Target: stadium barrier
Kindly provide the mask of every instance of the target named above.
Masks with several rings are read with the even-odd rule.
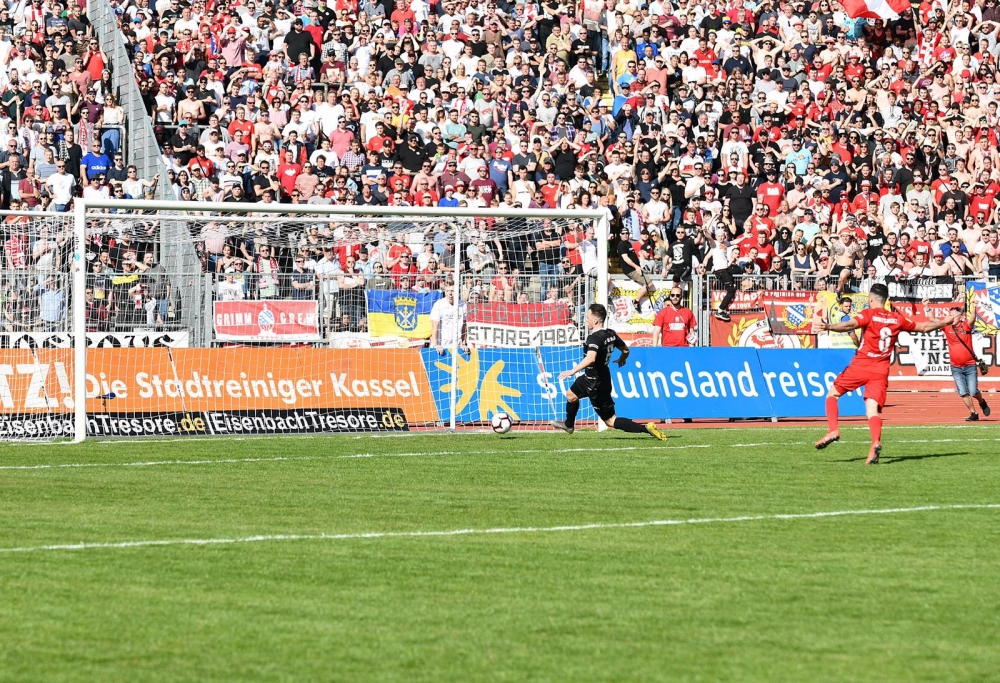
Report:
[[[401,431],[449,422],[451,383],[457,381],[457,423],[468,425],[484,424],[495,412],[505,411],[518,423],[544,423],[562,414],[562,395],[572,382],[557,377],[580,359],[578,346],[556,347],[471,349],[459,354],[457,378],[453,377],[451,352],[431,349],[324,349],[318,348],[196,349],[179,347],[95,348],[87,356],[87,433],[94,437],[125,436],[314,433]],[[826,389],[853,354],[845,350],[672,349],[636,348],[625,368],[612,367],[614,393],[620,414],[639,419],[821,417]],[[55,348],[9,349],[0,368],[0,433],[23,438],[56,436],[72,430],[71,407],[72,349]],[[864,405],[854,393],[840,402],[842,415],[861,415]],[[596,419],[588,402],[579,415],[581,423]]]
[[[855,348],[849,336],[841,333],[813,334],[812,323],[817,317],[829,320],[842,314],[837,293],[829,291],[789,291],[764,289],[738,293],[731,307],[731,321],[708,318],[711,346],[770,349],[821,348]],[[918,321],[942,316],[964,299],[967,312],[975,314],[973,345],[978,357],[992,367],[998,366],[996,342],[998,315],[1000,311],[1000,289],[990,280],[964,280],[960,278],[928,278],[926,282],[908,283],[909,290],[897,285],[890,290],[898,296],[890,302],[893,308]],[[947,346],[943,332],[902,333],[891,360],[891,378],[901,389],[938,391],[954,389]],[[855,314],[867,307],[867,293],[849,293]],[[716,308],[725,293],[719,289],[710,292],[711,305]],[[991,375],[980,380],[988,384],[999,380]]]

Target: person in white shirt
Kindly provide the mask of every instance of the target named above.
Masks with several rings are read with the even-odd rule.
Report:
[[[75,184],[75,180],[73,176],[66,172],[65,161],[60,160],[56,162],[56,172],[49,176],[45,183],[52,197],[52,202],[54,210],[58,212],[63,212],[67,210],[72,199],[72,191]]]
[[[445,349],[453,348],[457,342],[460,349],[464,351],[466,347],[466,306],[464,302],[459,302],[456,310],[454,291],[454,286],[446,286],[445,291],[445,297],[435,302],[430,312],[431,330],[430,346],[436,349],[439,355],[443,355]]]
[[[234,272],[230,272],[225,274],[225,279],[217,284],[217,295],[219,300],[226,301],[243,300],[245,297],[245,291],[242,282],[236,281]]]
[[[598,259],[597,243],[595,237],[595,229],[591,226],[586,229],[584,236],[584,241],[581,242],[579,248],[582,260],[582,270],[585,275],[594,275],[597,273]]]
[[[332,245],[323,245],[323,257],[314,265],[315,278],[319,281],[324,315],[328,320],[334,313],[339,290],[339,282],[338,278],[343,272],[339,259]]]

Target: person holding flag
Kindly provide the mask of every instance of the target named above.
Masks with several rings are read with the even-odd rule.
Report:
[[[971,309],[968,315],[962,315],[953,325],[945,327],[942,330],[948,345],[951,370],[958,395],[970,412],[965,422],[974,422],[980,419],[975,406],[976,401],[984,416],[990,416],[991,409],[978,387],[979,362],[973,350],[972,341],[972,328],[975,318],[975,309]],[[962,307],[960,303],[955,310],[961,315]]]

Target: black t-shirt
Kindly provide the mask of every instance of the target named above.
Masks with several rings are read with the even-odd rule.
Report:
[[[560,246],[538,249],[535,254],[537,263],[542,263],[551,265],[559,262],[560,252]],[[561,240],[559,235],[555,230],[547,229],[538,233],[535,239],[536,242],[546,241]]]
[[[760,169],[764,163],[766,158],[770,156],[772,161],[776,160],[777,154],[781,151],[772,143],[767,143],[755,142],[750,146],[748,151],[755,166]]]
[[[587,40],[581,40],[578,38],[571,43],[570,65],[574,67],[582,56],[588,56],[593,53]]]
[[[427,155],[421,147],[410,148],[409,144],[399,146],[396,152],[396,157],[405,169],[415,173],[421,169],[423,161],[427,159]]]
[[[886,236],[880,232],[876,234],[869,234],[867,237],[867,249],[866,258],[869,263],[877,258],[881,255],[881,249],[883,245],[887,243]]]
[[[634,264],[638,264],[639,259],[634,250],[630,241],[626,240],[620,240],[616,248],[616,253],[619,259],[619,263],[622,271],[627,273],[635,270],[637,265],[631,265],[626,262],[624,257],[627,256]]]
[[[961,189],[954,192],[949,191],[942,194],[940,202],[941,208],[945,207],[947,203],[947,199],[952,198],[955,204],[956,218],[960,220],[964,218],[968,208],[968,196]]]
[[[287,48],[287,52],[289,60],[292,64],[298,64],[298,59],[300,54],[310,55],[310,46],[313,42],[311,34],[303,30],[297,32],[294,30],[285,35],[284,42]]]
[[[557,177],[561,180],[568,180],[573,177],[575,168],[578,162],[578,153],[571,148],[564,150],[560,148],[553,151],[551,155],[554,162],[554,169]]]
[[[687,205],[688,201],[685,196],[685,186],[683,182],[675,181],[671,178],[668,177],[664,184],[671,197],[672,207],[684,207]]]
[[[611,361],[613,349],[625,346],[614,330],[606,329],[600,329],[589,334],[584,343],[584,353],[596,352],[596,361],[585,369],[585,377],[601,380],[610,381],[610,374],[609,365]]]
[[[693,240],[690,236],[686,236],[681,240],[677,240],[669,245],[669,252],[671,259],[671,266],[670,270],[679,273],[689,267],[696,247]]]
[[[174,149],[174,155],[182,165],[186,166],[191,159],[195,155],[195,151],[181,149],[188,146],[197,146],[197,139],[190,135],[181,136],[180,133],[176,133],[171,137],[170,142]]]
[[[737,185],[732,185],[728,191],[730,202],[730,209],[732,214],[738,221],[745,220],[752,212],[753,201],[757,194],[748,183],[741,188]]]

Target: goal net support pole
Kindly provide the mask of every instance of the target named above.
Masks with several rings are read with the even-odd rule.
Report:
[[[74,430],[73,443],[82,443],[86,437],[87,421],[86,404],[87,392],[86,369],[87,347],[86,300],[85,293],[87,281],[87,251],[86,206],[83,200],[77,199],[74,211],[74,239],[72,271],[72,315],[74,372],[73,377],[74,419]]]
[[[609,284],[610,278],[609,265],[610,257],[609,252],[610,222],[606,213],[602,212],[596,228],[597,248],[597,277],[595,301],[607,307],[610,305],[609,296]],[[598,417],[597,422],[597,430],[602,433],[609,427]]]
[[[462,221],[455,221],[455,242],[456,246],[453,289],[454,293],[454,304],[452,326],[454,332],[451,347],[451,371],[452,379],[450,384],[449,407],[450,417],[449,428],[454,432],[457,428],[457,417],[456,412],[459,371],[458,364],[462,333],[463,322],[461,312],[461,282],[462,278],[461,269],[461,251],[462,247],[461,232]]]

